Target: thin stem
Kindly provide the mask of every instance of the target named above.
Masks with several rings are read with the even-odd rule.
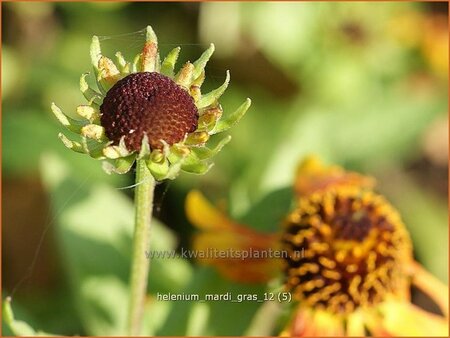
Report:
[[[136,182],[137,184],[135,192],[135,227],[133,241],[133,251],[131,271],[130,286],[131,289],[128,312],[128,335],[135,336],[140,334],[142,318],[143,317],[148,277],[150,262],[146,255],[146,251],[150,250],[150,233],[153,203],[153,197],[155,181],[143,160],[138,160],[136,168]]]

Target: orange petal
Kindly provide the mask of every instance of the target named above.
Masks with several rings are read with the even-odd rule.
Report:
[[[197,191],[193,191],[187,196],[186,207],[190,221],[202,231],[194,237],[193,245],[195,257],[199,263],[216,267],[220,273],[229,279],[239,282],[264,283],[276,276],[282,270],[281,248],[278,234],[271,234],[261,233],[247,227],[234,223],[216,209]]]
[[[421,336],[425,337],[438,336],[448,336],[448,320],[443,317],[427,312],[410,303],[402,301],[389,300],[380,305],[380,310],[382,314],[382,321],[381,326],[393,336]]]
[[[206,253],[197,257],[197,261],[201,264],[214,266],[225,276],[229,279],[239,282],[262,283],[269,281],[281,271],[283,263],[281,259],[275,257],[275,250],[278,254],[282,253],[277,249],[278,241],[276,236],[260,234],[255,232],[250,235],[227,230],[219,232],[215,231],[201,233],[195,236],[193,244],[194,252],[199,253]]]
[[[413,262],[410,267],[411,269],[412,283],[416,286],[433,300],[439,307],[446,317],[448,317],[449,306],[448,302],[449,298],[449,292],[448,287],[427,271],[417,262]]]
[[[338,166],[325,166],[317,156],[310,156],[303,160],[297,169],[294,187],[297,195],[302,196],[308,195],[318,191],[322,191],[331,187],[346,186],[356,186],[368,189],[375,187],[375,179],[352,172],[348,172]]]

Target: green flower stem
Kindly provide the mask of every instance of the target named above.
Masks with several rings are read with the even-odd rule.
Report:
[[[136,177],[135,206],[135,226],[133,242],[133,251],[131,272],[130,285],[131,289],[128,312],[128,335],[135,336],[140,334],[142,318],[143,317],[145,301],[147,289],[147,285],[150,262],[146,255],[146,251],[150,250],[150,234],[153,203],[153,196],[155,184],[155,180],[143,160],[138,160],[136,168]]]

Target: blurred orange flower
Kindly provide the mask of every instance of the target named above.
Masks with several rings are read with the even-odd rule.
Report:
[[[414,261],[409,235],[398,213],[383,196],[373,192],[375,182],[372,178],[349,172],[337,166],[325,166],[316,158],[310,157],[300,165],[296,175],[295,186],[297,206],[284,220],[280,220],[283,226],[278,233],[266,234],[235,223],[222,212],[216,209],[196,190],[187,196],[186,207],[188,218],[201,231],[194,239],[194,248],[198,250],[218,249],[255,250],[262,252],[269,250],[280,250],[288,253],[283,258],[247,259],[219,259],[214,256],[199,262],[216,267],[225,277],[238,282],[267,282],[275,276],[283,274],[285,290],[291,292],[293,300],[298,304],[289,322],[282,331],[281,336],[363,336],[367,334],[378,336],[448,336],[448,288]],[[440,308],[442,315],[430,313],[411,303],[410,288],[414,285],[432,299]]]

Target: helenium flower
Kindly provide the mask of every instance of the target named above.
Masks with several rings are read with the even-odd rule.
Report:
[[[281,336],[297,337],[354,336],[448,336],[448,288],[417,263],[413,257],[413,248],[407,229],[395,208],[381,195],[374,191],[375,179],[357,173],[349,172],[337,166],[325,166],[316,158],[312,157],[303,162],[298,168],[295,180],[296,206],[281,222],[279,231],[272,233],[264,233],[237,223],[212,205],[196,190],[187,195],[186,208],[188,218],[200,231],[194,238],[193,245],[196,250],[227,249],[264,252],[277,249],[286,254],[281,258],[244,260],[211,258],[199,259],[199,263],[215,267],[225,277],[236,282],[249,283],[268,283],[276,277],[281,277],[284,291],[291,294],[294,307],[289,320],[282,328]],[[410,288],[413,284],[438,305],[443,315],[436,315],[420,308],[411,302]]]
[[[210,136],[227,130],[245,114],[251,103],[249,98],[232,113],[222,116],[223,111],[219,99],[229,85],[230,75],[227,70],[225,82],[218,88],[206,94],[201,93],[201,86],[205,79],[205,67],[214,50],[213,43],[194,63],[188,62],[175,74],[174,70],[176,61],[180,52],[180,47],[174,48],[161,62],[158,50],[157,37],[149,25],[146,29],[146,39],[142,52],[137,55],[132,63],[126,61],[120,52],[116,53],[116,63],[102,54],[98,37],[93,36],[90,52],[97,88],[90,88],[87,79],[89,73],[82,74],[79,88],[89,103],[77,107],[76,111],[81,119],[77,120],[68,117],[53,103],[51,109],[62,125],[72,132],[80,135],[80,140],[72,140],[61,132],[59,136],[65,146],[76,152],[87,154],[96,159],[103,160],[105,172],[122,174],[129,171],[136,159],[145,161],[149,170],[156,180],[174,179],[181,170],[192,173],[201,174],[207,172],[212,165],[208,160],[221,150],[231,137],[227,135],[212,149],[205,146]]]

